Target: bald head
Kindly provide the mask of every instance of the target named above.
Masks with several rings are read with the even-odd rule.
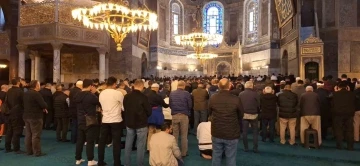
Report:
[[[186,83],[183,81],[179,81],[178,84],[177,88],[180,89],[185,89]]]
[[[307,86],[306,88],[306,92],[313,92],[313,87],[311,86]]]
[[[7,92],[8,88],[8,85],[4,85],[6,84],[2,85],[1,86],[1,91]]]
[[[229,79],[225,78],[224,78],[219,81],[219,85],[218,85],[220,90],[229,90],[230,88],[230,83]]]

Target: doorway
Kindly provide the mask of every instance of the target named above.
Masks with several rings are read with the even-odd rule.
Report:
[[[288,73],[288,51],[286,50],[284,50],[282,55],[281,64],[281,73],[285,75],[289,74]]]
[[[309,62],[305,64],[305,78],[311,79],[309,80],[311,81],[315,79],[319,79],[319,64],[315,62]]]

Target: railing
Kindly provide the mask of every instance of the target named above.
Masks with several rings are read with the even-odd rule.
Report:
[[[89,0],[85,0],[72,2],[68,2],[57,0],[48,0],[38,3],[31,3],[24,5],[20,5],[20,16],[19,21],[18,40],[21,42],[34,44],[47,42],[50,40],[63,40],[81,45],[93,46],[94,45],[100,45],[109,46],[109,36],[106,31],[96,30],[90,29],[83,26],[81,22],[73,19],[71,13],[72,9],[80,7],[84,7],[92,5],[94,3]],[[81,5],[78,3],[81,2]]]

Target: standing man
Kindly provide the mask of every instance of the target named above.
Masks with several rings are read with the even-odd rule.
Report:
[[[69,108],[71,120],[71,143],[75,144],[77,140],[78,123],[77,122],[77,103],[75,102],[75,98],[78,93],[82,91],[83,84],[83,80],[82,82],[81,80],[76,82],[76,87],[72,88],[70,91],[69,98],[70,104]]]
[[[141,92],[144,88],[144,82],[139,79],[134,82],[134,88],[132,92],[128,94],[124,98],[124,114],[125,124],[127,128],[127,132],[125,146],[125,165],[130,166],[131,164],[131,155],[132,147],[135,135],[137,135],[137,166],[144,166],[144,160],[145,146],[147,137],[148,127],[148,117],[151,117],[152,111],[150,104],[146,95]]]
[[[83,87],[82,91],[77,94],[75,98],[75,102],[77,105],[78,132],[76,146],[76,155],[75,157],[76,161],[76,165],[80,165],[85,160],[82,160],[82,154],[84,143],[87,142],[86,151],[88,162],[88,166],[97,165],[97,161],[94,160],[94,152],[95,140],[99,137],[98,130],[98,124],[95,122],[91,124],[87,122],[86,117],[94,119],[97,115],[96,107],[100,105],[98,97],[94,94],[96,90],[93,80],[85,79],[83,82]]]
[[[248,150],[248,146],[247,131],[249,127],[249,124],[251,124],[251,128],[253,129],[253,150],[256,154],[258,151],[258,116],[260,104],[260,100],[259,95],[256,91],[253,90],[254,87],[253,82],[249,81],[248,80],[245,84],[245,89],[244,91],[240,93],[239,98],[240,96],[241,103],[247,103],[243,105],[243,114],[244,112],[243,119],[243,123],[242,121],[243,127],[243,139],[244,149],[246,153]]]
[[[318,132],[318,142],[320,146],[322,142],[321,128],[320,107],[320,101],[319,97],[317,93],[313,92],[313,88],[312,86],[308,86],[306,87],[306,91],[305,93],[301,95],[300,101],[301,119],[300,133],[301,143],[304,144],[305,140],[304,138],[305,134],[305,130],[309,128],[309,125],[310,127]]]
[[[6,99],[6,94],[8,90],[8,85],[4,85],[6,84],[2,85],[1,84],[0,99],[0,108],[3,103],[5,103]],[[4,113],[0,111],[0,144],[2,140],[2,135],[4,134],[5,124],[4,126],[5,121],[5,117]],[[0,148],[0,150],[5,150],[1,148]]]
[[[114,77],[109,77],[106,82],[107,88],[100,93],[99,100],[102,107],[102,113],[103,117],[102,118],[101,130],[99,145],[98,157],[99,159],[98,166],[103,166],[108,165],[104,162],[105,146],[109,136],[111,132],[113,143],[112,141],[113,147],[113,152],[114,166],[120,166],[121,164],[120,155],[121,157],[121,138],[122,134],[121,123],[123,120],[121,115],[122,113],[124,95],[120,91],[116,90],[117,83],[117,79]]]
[[[196,135],[197,131],[196,131],[199,124],[199,123],[203,122],[206,122],[208,117],[207,111],[209,95],[207,91],[204,88],[204,84],[202,83],[198,83],[197,86],[197,88],[193,90],[192,94],[194,101],[194,132]]]
[[[355,94],[351,92],[348,86],[348,82],[342,81],[335,87],[335,90],[331,104],[332,106],[333,126],[337,144],[336,142],[337,149],[342,149],[342,143],[343,145],[344,136],[347,143],[347,149],[349,150],[353,150],[354,142],[354,119],[356,99]],[[345,137],[344,135],[345,132]]]
[[[188,140],[187,136],[188,136],[189,121],[189,117],[191,113],[192,105],[192,101],[190,93],[186,91],[185,90],[186,83],[183,81],[179,81],[178,83],[177,90],[173,91],[170,93],[169,102],[170,107],[172,111],[172,116],[173,134],[177,142],[179,137],[179,131],[181,134],[181,153],[183,157],[187,157],[188,145]]]
[[[58,142],[69,142],[69,139],[68,141],[67,136],[69,121],[69,115],[70,117],[69,110],[69,95],[70,91],[69,90],[65,90],[62,94],[57,95],[54,100],[54,115],[55,119],[57,122],[56,137]]]
[[[265,142],[266,142],[267,136],[267,128],[269,127],[270,142],[274,142],[275,130],[275,123],[277,119],[277,103],[278,99],[276,95],[275,96],[274,91],[271,87],[267,86],[264,90],[260,97],[261,116],[262,126],[262,141]]]
[[[39,81],[35,80],[34,80],[30,82],[30,90],[24,93],[24,113],[23,118],[25,122],[26,130],[26,139],[25,137],[26,151],[27,155],[33,155],[33,154],[37,157],[43,156],[47,154],[43,153],[42,154],[40,140],[43,124],[43,112],[48,113],[47,109],[47,105],[41,95],[38,91],[40,91],[40,85]]]
[[[53,84],[47,83],[44,88],[40,90],[40,94],[41,94],[48,107],[48,109],[47,109],[49,113],[47,114],[44,113],[44,120],[43,118],[44,123],[43,128],[47,130],[50,130],[53,112],[53,98],[51,90]]]
[[[285,131],[287,127],[289,128],[290,132],[290,139],[289,141],[290,145],[297,145],[295,141],[295,130],[297,118],[299,115],[297,108],[298,102],[298,98],[296,93],[291,92],[291,85],[286,85],[283,91],[278,97],[279,111],[280,131],[280,141],[281,145],[286,143],[285,136]]]
[[[20,78],[16,78],[11,80],[12,88],[9,89],[7,93],[7,102],[9,110],[9,114],[5,114],[6,120],[7,118],[6,124],[7,132],[6,130],[5,143],[5,153],[11,152],[13,151],[18,154],[20,154],[24,153],[24,152],[20,150],[20,137],[22,134],[24,124],[23,117],[24,110],[23,101],[24,92],[20,87]],[[11,149],[11,144],[13,145],[13,149]]]
[[[235,166],[236,164],[237,145],[240,137],[240,122],[242,118],[242,114],[241,112],[242,108],[241,101],[237,96],[232,95],[229,91],[231,86],[229,80],[223,77],[218,84],[220,91],[211,97],[209,103],[209,113],[212,118],[211,128],[212,142],[213,153],[212,154],[212,166],[220,166],[221,164],[223,153],[225,152],[227,166]]]
[[[320,103],[320,108],[321,126],[321,131],[322,139],[326,139],[327,135],[327,131],[330,126],[331,128],[331,118],[330,105],[331,107],[330,100],[330,91],[324,88],[324,83],[322,82],[318,82],[316,91],[315,91],[318,95]]]

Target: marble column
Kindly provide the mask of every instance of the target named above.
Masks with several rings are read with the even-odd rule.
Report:
[[[18,77],[24,78],[25,80],[25,52],[27,48],[27,46],[26,45],[18,44],[17,47],[19,53],[18,70]]]
[[[106,57],[105,58],[106,54],[106,49],[102,48],[97,48],[97,50],[99,53],[99,81],[104,81],[106,76],[106,69],[105,67],[106,63],[106,59],[105,61]]]
[[[61,81],[61,69],[60,67],[61,63],[60,59],[61,57],[60,51],[63,45],[62,43],[56,42],[52,42],[51,45],[52,43],[53,51],[53,82],[56,83],[60,83]]]
[[[35,54],[34,57],[35,61],[34,74],[34,79],[40,81],[44,81],[40,78],[40,74],[41,66],[40,68],[41,62],[41,56],[39,54]]]
[[[110,56],[108,52],[105,57],[105,78],[107,79],[109,76],[109,56]]]
[[[29,58],[30,56],[31,62],[31,80],[35,80],[35,56],[33,51],[30,51]]]

